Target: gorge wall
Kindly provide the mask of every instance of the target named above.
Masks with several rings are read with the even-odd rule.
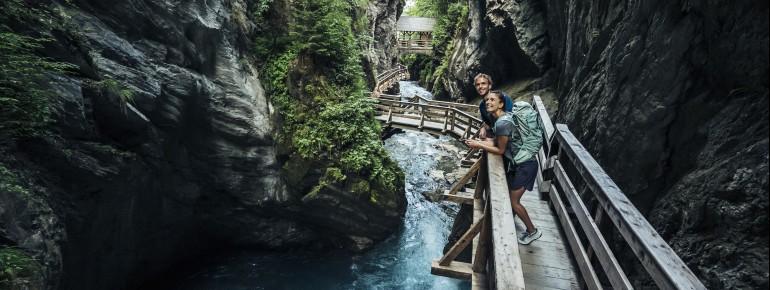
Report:
[[[250,19],[258,1],[223,0],[211,1],[103,1],[81,0],[58,4],[57,19],[66,25],[45,48],[46,56],[78,65],[73,74],[48,76],[57,95],[52,101],[54,123],[50,133],[17,141],[0,137],[0,162],[11,171],[6,174],[27,191],[0,190],[0,243],[26,249],[41,263],[46,289],[120,289],[137,286],[169,270],[174,263],[191,259],[206,250],[239,247],[282,248],[313,245],[321,247],[345,247],[358,251],[387,236],[399,223],[405,209],[404,194],[372,187],[356,189],[364,196],[375,190],[382,201],[376,204],[331,191],[306,203],[301,199],[320,177],[312,175],[312,163],[301,166],[309,172],[286,172],[283,167],[282,148],[274,138],[282,130],[280,117],[271,105],[250,55]],[[401,1],[374,1],[367,12],[375,37],[382,31],[393,31]],[[363,60],[384,71],[395,61],[385,54],[369,56]],[[302,184],[286,184],[296,176],[304,177]],[[378,44],[380,50],[395,50],[388,43]],[[287,12],[291,3],[276,1]]]
[[[717,1],[546,1],[527,0],[506,1],[470,1],[469,25],[457,41],[445,81],[453,96],[473,96],[472,77],[479,72],[491,73],[497,84],[538,76],[537,86],[551,86],[558,94],[557,122],[565,123],[706,286],[713,289],[768,288],[768,3],[764,1],[740,1],[729,4]]]

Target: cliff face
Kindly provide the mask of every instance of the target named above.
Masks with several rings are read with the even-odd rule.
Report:
[[[368,34],[373,40],[368,48],[366,58],[368,63],[371,63],[371,67],[376,69],[378,73],[383,72],[396,66],[398,59],[397,33],[396,24],[403,10],[405,4],[403,0],[380,0],[376,1],[371,1],[366,11],[366,16],[370,24]]]
[[[546,72],[550,67],[550,51],[544,18],[543,5],[537,1],[469,1],[468,27],[460,32],[452,50],[447,73],[442,80],[450,96],[456,96],[457,101],[468,101],[477,97],[473,84],[473,79],[479,72],[491,75],[496,84],[519,79],[535,78]],[[515,21],[519,26],[514,25]]]
[[[626,1],[607,3],[600,1],[488,1],[480,4],[471,0],[471,25],[456,47],[451,69],[456,93],[472,92],[469,78],[477,72],[491,72],[499,81],[512,81],[534,72],[540,74],[540,85],[553,85],[558,93],[557,122],[566,123],[586,147],[665,239],[709,288],[767,288],[768,282],[768,3],[753,1],[727,4],[714,2]]]
[[[0,161],[13,172],[9,174],[30,192],[26,193],[0,190],[0,243],[19,246],[33,253],[43,266],[48,288],[73,289],[118,289],[139,284],[167,270],[176,261],[189,258],[204,249],[236,246],[278,248],[317,244],[363,249],[388,235],[399,222],[406,204],[393,202],[374,204],[333,194],[309,203],[300,200],[307,192],[293,191],[286,183],[295,172],[282,171],[281,149],[274,139],[281,128],[277,113],[273,110],[249,55],[249,18],[255,1],[96,1],[84,0],[61,6],[60,17],[70,31],[55,35],[56,40],[45,49],[50,57],[79,65],[76,74],[50,77],[57,96],[52,102],[54,123],[53,133],[16,143],[3,138],[0,148]],[[363,188],[358,191],[375,191],[385,201],[403,199],[403,192],[392,192],[378,188]],[[386,0],[375,13],[390,13],[384,19],[396,17],[393,13],[401,3]],[[380,58],[368,59],[379,66],[393,61]],[[305,170],[312,169],[312,164],[303,164]]]

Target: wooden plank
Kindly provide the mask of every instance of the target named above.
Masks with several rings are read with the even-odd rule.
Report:
[[[480,165],[481,167],[477,175],[475,187],[477,187],[473,189],[473,195],[474,199],[482,199],[484,195],[484,192],[488,187],[487,181],[488,171],[486,168],[486,164],[481,160]],[[484,159],[483,155],[480,159]]]
[[[513,215],[510,204],[510,199],[503,168],[503,161],[500,155],[490,153],[486,153],[489,183],[492,233],[492,245],[494,256],[494,283],[498,289],[525,289],[522,268],[515,229],[515,225]]]
[[[592,266],[578,235],[577,231],[571,220],[564,204],[555,186],[551,185],[549,192],[550,196],[550,200],[561,222],[563,228],[567,237],[578,266],[582,275],[584,281],[589,289],[594,290],[599,289],[603,289],[600,281]]]
[[[487,260],[488,256],[486,252],[482,253],[479,253],[482,246],[479,239],[483,236],[487,238],[489,228],[485,223],[482,227],[481,234],[474,237],[473,242],[471,261],[473,262],[473,266],[474,272],[483,272],[478,269],[477,264],[481,263]],[[484,212],[486,200],[480,199],[474,199],[473,210],[473,221],[474,223],[484,217]],[[488,247],[488,242],[483,246]]]
[[[538,112],[541,125],[543,129],[546,138],[549,139],[555,133],[555,128],[547,111],[539,95],[533,95],[533,105]]]
[[[520,247],[520,254],[523,260],[525,255],[527,256],[534,257],[531,259],[536,259],[540,258],[547,259],[553,259],[572,260],[573,256],[570,249],[568,249],[569,245],[567,241],[566,240],[566,236],[562,239],[563,243],[559,244],[555,243],[532,243],[524,247]]]
[[[470,263],[468,263],[453,261],[447,266],[441,266],[438,259],[433,259],[431,267],[431,274],[436,275],[453,278],[467,280],[471,280],[473,272],[472,271],[472,267]]]
[[[547,265],[529,264],[523,264],[523,270],[525,276],[536,277],[550,279],[561,279],[571,281],[575,281],[574,271],[570,269],[566,269],[553,267]]]
[[[594,222],[588,210],[578,195],[577,191],[567,176],[559,161],[556,161],[554,167],[555,178],[569,201],[576,217],[597,257],[613,287],[617,289],[632,289],[630,282],[618,262],[600,231]],[[590,259],[586,252],[586,257]]]
[[[481,230],[484,219],[483,218],[476,221],[450,249],[439,261],[439,265],[446,266],[456,258],[459,253],[463,250],[470,244],[472,240]]]
[[[489,246],[491,235],[491,230],[492,230],[490,222],[489,212],[485,210],[483,214],[482,221],[482,226],[481,231],[479,237],[475,241],[475,245],[477,245],[475,248],[472,268],[474,272],[485,272],[488,259],[488,253],[490,246]],[[487,205],[485,209],[490,209]]]
[[[580,174],[620,233],[639,259],[647,271],[659,287],[667,289],[707,289],[681,259],[661,237],[581,144],[564,124],[556,124],[556,135],[560,148],[574,163],[575,167]]]
[[[580,290],[581,288],[576,281],[562,279],[531,276],[527,275],[529,276],[525,276],[525,280],[528,290],[560,290],[571,289]]]
[[[488,279],[486,274],[474,272],[475,273],[472,273],[471,289],[474,290],[485,290],[489,289],[488,286]]]
[[[574,279],[577,272],[573,264],[572,259],[568,256],[558,256],[560,255],[552,256],[547,254],[541,255],[528,255],[522,254],[521,257],[523,268],[526,276],[527,270],[528,265],[533,265],[546,266],[562,270],[569,271],[570,279]]]
[[[442,196],[445,200],[460,203],[466,204],[473,205],[474,201],[474,199],[471,193],[462,192],[458,192],[454,194],[450,194],[450,190],[445,190]]]

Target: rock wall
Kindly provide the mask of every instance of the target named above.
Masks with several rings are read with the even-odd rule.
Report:
[[[354,189],[360,191],[378,191],[382,204],[374,205],[339,194],[305,203],[301,199],[305,194],[286,184],[296,172],[285,171],[276,134],[282,130],[278,114],[274,112],[249,55],[250,14],[257,1],[226,0],[208,1],[105,1],[79,0],[70,5],[61,5],[59,15],[67,30],[56,34],[56,40],[45,49],[48,56],[79,65],[76,73],[50,77],[57,96],[52,102],[54,122],[52,133],[17,142],[0,137],[0,160],[29,193],[0,190],[0,243],[20,246],[35,254],[44,268],[46,289],[120,289],[137,286],[169,270],[174,263],[187,260],[207,249],[237,247],[283,248],[309,245],[346,247],[361,251],[396,228],[406,204],[388,201],[399,200],[399,193],[371,187]],[[384,1],[373,15],[391,20],[403,3]],[[394,62],[384,54],[370,60],[379,66]],[[301,164],[302,170],[312,170],[312,164]]]
[[[369,21],[370,26],[368,33],[372,40],[366,50],[367,53],[366,58],[373,68],[379,73],[383,72],[396,66],[398,59],[398,48],[396,24],[402,13],[405,4],[403,0],[378,0],[370,2],[366,10],[366,17]]]
[[[549,31],[559,31],[563,37],[552,37],[555,63],[560,65],[558,121],[565,122],[662,235],[709,288],[764,288],[768,286],[768,207],[768,3],[746,1],[730,4],[653,1],[634,3],[588,3],[548,1],[549,18]]]
[[[550,53],[544,17],[543,5],[537,1],[468,1],[469,8],[468,19],[469,26],[457,34],[448,67],[448,71],[442,80],[449,95],[457,101],[468,101],[477,97],[473,84],[473,79],[479,72],[491,75],[495,84],[501,84],[517,80],[538,77],[550,69]],[[514,25],[514,21],[526,24],[527,29]]]
[[[674,249],[710,289],[768,288],[768,3],[759,1],[740,1],[736,3],[677,1],[494,1],[469,1],[471,25],[455,47],[450,84],[458,94],[469,91],[470,78],[477,71],[490,72],[500,80],[515,79],[535,72],[540,74],[542,84],[555,86],[559,103],[555,121],[566,124]],[[493,39],[508,39],[507,48],[494,45]],[[494,33],[508,36],[491,38]]]

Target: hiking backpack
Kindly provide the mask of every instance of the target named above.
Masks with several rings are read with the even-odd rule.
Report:
[[[542,144],[542,129],[538,117],[538,112],[527,102],[520,101],[513,103],[512,112],[506,112],[503,116],[499,117],[495,123],[495,128],[498,122],[512,122],[514,129],[508,141],[504,155],[509,160],[513,161],[512,163],[517,165],[525,162],[534,159]]]

